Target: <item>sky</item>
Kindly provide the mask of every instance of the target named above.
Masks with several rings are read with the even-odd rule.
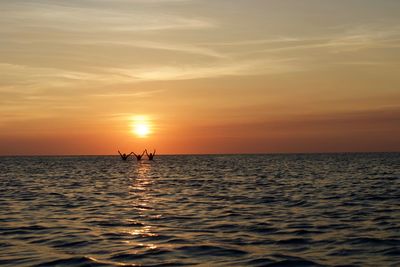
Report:
[[[400,151],[400,0],[126,0],[0,0],[0,155],[78,155],[115,154],[118,149],[125,152],[157,149],[160,154],[253,153],[371,152],[376,151]],[[134,132],[139,119],[147,126],[145,137]]]

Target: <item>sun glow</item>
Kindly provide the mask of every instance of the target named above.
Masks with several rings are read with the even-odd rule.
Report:
[[[151,130],[150,123],[148,118],[144,116],[137,116],[132,119],[131,128],[131,132],[135,134],[136,136],[140,138],[144,138],[148,136],[151,132]]]

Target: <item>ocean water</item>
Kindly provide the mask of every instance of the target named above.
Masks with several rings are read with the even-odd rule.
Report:
[[[118,156],[84,157],[0,157],[0,266],[231,266],[400,266],[400,153],[379,153],[372,154],[248,155],[192,156],[158,156],[154,162],[121,161]]]

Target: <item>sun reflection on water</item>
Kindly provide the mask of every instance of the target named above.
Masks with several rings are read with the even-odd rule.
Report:
[[[154,183],[154,179],[151,175],[152,169],[152,163],[140,162],[135,165],[134,169],[132,182],[129,186],[129,193],[131,197],[131,201],[132,213],[141,218],[140,221],[136,220],[132,227],[125,228],[121,232],[125,235],[126,239],[124,243],[135,248],[133,253],[138,252],[135,250],[148,249],[155,249],[158,247],[153,243],[155,237],[159,236],[154,226],[150,225],[147,221],[149,218],[153,218],[155,209],[155,200],[152,191],[152,187]]]
[[[125,231],[125,233],[130,234],[128,235],[134,236],[149,237],[158,236],[158,234],[152,232],[152,226],[144,226],[144,227],[140,229],[130,230]]]

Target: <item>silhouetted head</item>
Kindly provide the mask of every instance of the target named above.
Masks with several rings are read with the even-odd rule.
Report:
[[[126,157],[126,154],[124,152],[123,156]]]

